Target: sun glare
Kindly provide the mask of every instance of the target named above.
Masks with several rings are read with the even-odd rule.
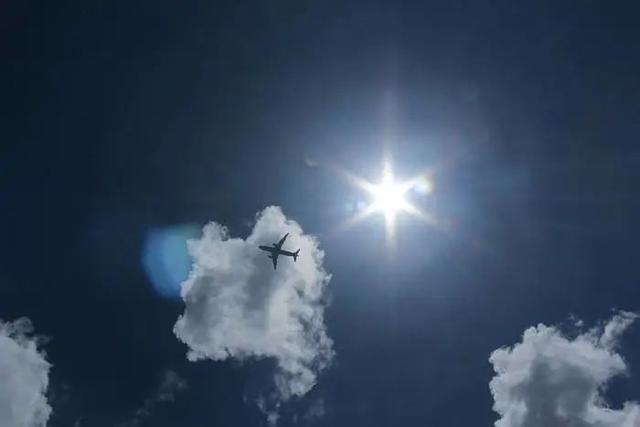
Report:
[[[420,175],[410,180],[399,182],[395,180],[390,162],[386,161],[384,166],[381,179],[378,184],[370,182],[343,170],[339,170],[350,182],[367,192],[371,199],[370,204],[347,221],[343,226],[347,227],[375,213],[379,213],[383,215],[385,222],[385,229],[388,246],[393,247],[395,232],[396,219],[399,214],[404,213],[410,214],[434,225],[436,222],[431,215],[422,211],[407,199],[409,191],[413,190],[424,196],[429,194],[433,189],[432,182],[424,175]]]
[[[338,168],[334,169],[355,186],[367,192],[370,198],[370,203],[360,210],[352,217],[347,220],[341,227],[347,228],[364,219],[376,213],[380,213],[384,217],[385,231],[388,247],[393,248],[394,242],[396,219],[399,214],[409,214],[433,226],[438,226],[438,221],[429,213],[422,210],[413,204],[408,198],[409,192],[414,192],[418,195],[427,196],[433,191],[433,183],[428,174],[421,174],[407,181],[396,181],[394,177],[390,162],[385,161],[381,179],[376,183],[370,182],[343,169]]]
[[[396,183],[394,180],[390,165],[386,164],[384,169],[383,176],[381,183],[377,185],[373,185],[368,189],[373,197],[373,201],[370,207],[371,211],[379,211],[383,213],[388,222],[394,221],[397,212],[409,209],[409,204],[404,197],[409,188],[406,184]]]

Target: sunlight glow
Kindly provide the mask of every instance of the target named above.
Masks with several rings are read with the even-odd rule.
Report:
[[[370,204],[347,222],[344,226],[349,226],[375,213],[381,213],[385,219],[385,228],[388,246],[393,246],[396,218],[399,213],[407,213],[419,218],[432,225],[437,224],[432,216],[422,211],[407,199],[407,194],[411,189],[422,195],[429,195],[433,189],[432,181],[423,174],[405,182],[396,182],[393,173],[390,162],[386,161],[384,165],[382,177],[378,185],[344,171],[340,172],[354,184],[368,193],[372,199]]]
[[[405,193],[409,190],[410,186],[405,183],[395,183],[390,165],[387,162],[384,168],[382,180],[380,184],[369,187],[369,193],[373,196],[373,201],[367,211],[372,212],[381,212],[385,218],[385,225],[388,238],[393,238],[395,231],[395,224],[396,216],[398,212],[411,210],[409,202],[405,198]]]

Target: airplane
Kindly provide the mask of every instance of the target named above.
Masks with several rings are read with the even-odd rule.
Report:
[[[284,242],[289,234],[290,233],[286,233],[278,243],[273,243],[272,246],[259,246],[259,249],[266,251],[270,253],[269,258],[271,258],[273,263],[274,271],[277,266],[278,255],[290,256],[294,258],[294,263],[297,259],[300,249],[294,252],[288,251],[281,249]]]

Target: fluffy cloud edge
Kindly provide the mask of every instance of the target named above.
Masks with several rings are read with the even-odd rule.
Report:
[[[635,313],[619,311],[607,322],[570,338],[556,327],[540,324],[525,331],[520,342],[510,347],[505,347],[495,350],[489,358],[496,374],[489,384],[494,401],[493,409],[501,416],[495,423],[496,427],[557,427],[569,425],[580,427],[636,427],[640,425],[640,405],[636,402],[626,402],[621,409],[610,409],[603,394],[611,378],[627,373],[627,365],[617,350],[620,336],[639,317]],[[575,325],[580,328],[581,322]]]
[[[23,317],[11,322],[0,321],[0,378],[0,424],[4,427],[37,427],[46,426],[52,411],[47,398],[47,394],[51,364],[46,359],[46,353],[40,349],[45,340],[41,337],[34,335],[34,328],[30,319]]]

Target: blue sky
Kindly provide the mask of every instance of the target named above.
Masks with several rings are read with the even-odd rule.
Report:
[[[635,6],[624,3],[492,2],[217,2],[208,0],[177,5],[173,2],[7,2],[0,8],[1,102],[0,199],[1,203],[0,314],[3,323],[0,359],[33,343],[39,363],[27,382],[52,410],[46,426],[117,426],[266,425],[269,420],[256,401],[272,394],[281,353],[252,346],[260,360],[237,360],[244,346],[224,360],[187,361],[190,343],[177,338],[173,326],[189,307],[178,294],[177,277],[186,276],[190,259],[182,242],[213,221],[228,227],[230,236],[250,240],[258,211],[274,205],[316,240],[325,257],[317,266],[332,275],[320,299],[305,300],[323,313],[321,325],[336,352],[327,368],[315,370],[317,381],[303,396],[286,399],[278,406],[279,425],[455,426],[492,425],[500,418],[489,384],[496,375],[490,356],[497,349],[548,339],[541,348],[563,348],[558,360],[539,353],[531,366],[567,366],[596,388],[607,383],[606,400],[615,408],[640,400],[640,328],[631,322],[611,347],[600,343],[601,327],[639,309],[637,240],[640,230],[639,80],[640,58]],[[433,227],[410,215],[398,215],[394,250],[387,247],[383,216],[375,214],[346,229],[341,227],[369,198],[335,171],[340,168],[377,183],[385,156],[391,156],[395,176],[404,180],[428,170],[435,190],[429,195],[412,194],[411,201],[447,226]],[[620,354],[629,374],[592,379],[596,368],[579,370],[574,354]],[[528,384],[523,402],[550,395]],[[0,404],[21,395],[0,387]],[[595,422],[582,412],[573,421],[589,427]],[[502,427],[537,424],[533,421],[503,421]],[[523,332],[542,323],[555,329],[537,329],[524,340]],[[269,329],[244,329],[263,339]],[[25,414],[34,409],[16,401]],[[602,366],[619,366],[607,358]]]

